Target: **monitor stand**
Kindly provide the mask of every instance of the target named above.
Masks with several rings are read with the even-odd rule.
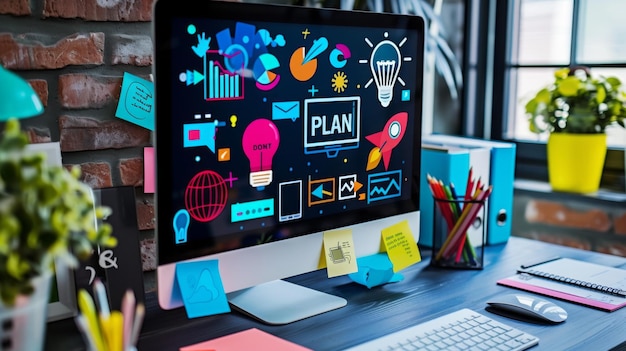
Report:
[[[281,280],[276,280],[227,294],[228,300],[234,308],[263,322],[272,325],[280,325],[290,323],[345,306],[348,302],[343,298]]]

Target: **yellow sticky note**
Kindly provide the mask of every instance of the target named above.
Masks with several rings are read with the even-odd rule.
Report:
[[[393,265],[393,271],[396,272],[422,260],[416,243],[407,220],[406,220],[386,228],[382,230],[382,236],[384,245],[390,260]]]
[[[328,277],[333,277],[353,273],[358,271],[358,267],[354,250],[354,243],[351,230],[349,229],[325,231],[323,237],[324,247],[323,253],[326,260]]]

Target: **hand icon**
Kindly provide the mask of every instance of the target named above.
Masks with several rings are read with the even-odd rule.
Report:
[[[192,46],[192,48],[195,54],[201,58],[205,56],[207,51],[208,51],[211,38],[206,38],[206,35],[203,31],[202,34],[198,34],[198,45],[194,46]]]

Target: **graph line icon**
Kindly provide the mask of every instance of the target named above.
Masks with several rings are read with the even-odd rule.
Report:
[[[381,173],[371,174],[368,177],[368,203],[381,200],[398,197],[401,195],[402,170],[396,170]]]

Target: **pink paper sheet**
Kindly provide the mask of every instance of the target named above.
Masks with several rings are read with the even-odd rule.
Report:
[[[255,328],[250,329],[196,344],[187,346],[180,348],[180,351],[237,351],[244,350],[267,351],[313,351],[306,348]]]

